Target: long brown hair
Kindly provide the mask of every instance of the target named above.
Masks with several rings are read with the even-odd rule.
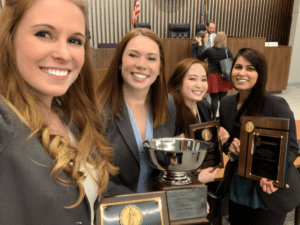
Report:
[[[265,56],[261,53],[253,49],[247,48],[243,48],[238,51],[238,52],[236,56],[233,61],[232,68],[233,69],[236,62],[239,57],[243,57],[246,60],[254,67],[258,74],[258,77],[256,82],[253,88],[252,89],[251,93],[244,103],[240,111],[240,112],[244,111],[246,116],[257,116],[261,115],[265,102],[266,90],[267,76],[268,74],[267,69],[267,65]]]
[[[96,101],[95,92],[93,88],[94,82],[94,77],[88,37],[87,10],[84,2],[80,0],[71,0],[82,10],[86,23],[86,41],[84,46],[85,52],[85,61],[77,79],[63,96],[56,98],[60,104],[64,113],[70,117],[69,127],[76,126],[79,128],[77,147],[72,147],[64,137],[57,135],[50,135],[48,126],[37,107],[38,98],[33,93],[22,77],[20,72],[17,66],[14,46],[15,32],[24,14],[30,7],[33,1],[29,0],[6,0],[6,1],[0,16],[0,93],[8,104],[16,113],[21,120],[31,129],[32,133],[29,138],[35,135],[54,161],[51,174],[57,182],[68,187],[69,183],[60,176],[60,171],[65,171],[78,186],[80,194],[78,200],[72,205],[65,208],[71,208],[80,204],[84,197],[84,190],[82,184],[85,179],[84,174],[79,170],[82,165],[87,172],[91,174],[86,164],[89,163],[95,167],[97,171],[97,177],[93,177],[99,188],[99,199],[107,186],[110,174],[116,174],[119,170],[112,165],[113,155],[113,150],[102,134],[103,130],[103,126],[99,118],[99,112]]]
[[[105,108],[109,108],[110,112],[108,116],[109,123],[113,125],[113,121],[115,117],[120,118],[125,111],[125,105],[122,86],[123,84],[123,80],[120,67],[122,62],[122,57],[125,49],[129,41],[133,38],[140,35],[147,37],[151,39],[156,42],[159,48],[160,54],[160,74],[150,88],[147,99],[151,109],[153,117],[153,123],[154,127],[164,124],[168,119],[168,110],[167,106],[168,96],[165,74],[165,65],[163,49],[161,41],[157,35],[152,31],[146,28],[136,28],[129,31],[118,45],[106,75],[101,83],[97,89],[97,94],[99,98],[100,105]]]
[[[179,62],[175,67],[171,77],[168,82],[168,89],[169,93],[173,96],[176,107],[176,120],[177,126],[178,124],[186,137],[190,137],[189,125],[194,124],[199,122],[197,117],[193,114],[190,108],[185,104],[182,92],[183,81],[191,65],[198,63],[202,65],[204,68],[206,72],[207,78],[209,73],[208,68],[206,63],[194,58],[188,58]]]

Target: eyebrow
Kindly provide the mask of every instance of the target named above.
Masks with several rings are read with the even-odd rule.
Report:
[[[48,24],[35,24],[37,25],[33,25],[32,28],[43,26],[47,27],[53,30],[54,30],[56,29],[52,26]],[[84,38],[86,38],[86,36],[80,32],[77,32],[72,35],[81,36]]]
[[[137,53],[138,53],[140,52],[134,49],[127,49],[130,51]],[[152,55],[159,56],[157,53],[147,53],[147,55]]]

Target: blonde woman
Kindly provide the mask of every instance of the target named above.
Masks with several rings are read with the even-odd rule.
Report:
[[[93,73],[88,40],[88,28],[84,1],[78,0],[7,0],[0,16],[0,144],[0,219],[2,224],[26,224],[37,225],[54,224],[58,225],[73,224],[94,224],[94,205],[101,197],[107,186],[110,174],[116,174],[118,170],[111,163],[113,156],[113,152],[108,143],[101,134],[102,125],[99,119],[93,86]]]
[[[210,72],[211,73],[208,80],[208,88],[207,93],[209,93],[211,98],[211,107],[214,121],[215,121],[218,108],[218,104],[224,96],[226,96],[228,91],[233,88],[232,84],[228,81],[222,80],[221,74],[222,74],[220,66],[220,60],[226,59],[228,57],[233,59],[233,55],[228,47],[226,47],[227,39],[227,35],[223,32],[218,32],[214,40],[214,46],[206,49],[197,59],[203,60],[207,58]]]

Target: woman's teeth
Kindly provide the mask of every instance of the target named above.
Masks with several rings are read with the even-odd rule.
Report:
[[[46,73],[48,73],[55,76],[61,76],[59,77],[67,76],[68,74],[68,70],[64,71],[58,70],[44,69],[43,67],[42,71]]]
[[[134,76],[141,79],[145,79],[147,76],[139,74],[133,73],[133,77]]]
[[[191,91],[194,93],[199,94],[203,93],[201,91],[197,92],[199,91]]]

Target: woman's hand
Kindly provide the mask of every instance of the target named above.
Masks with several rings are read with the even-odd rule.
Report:
[[[207,213],[208,215],[210,211],[210,207],[207,201]]]
[[[277,191],[279,189],[273,186],[273,182],[272,181],[268,181],[266,178],[262,178],[260,181],[260,186],[262,187],[263,191],[269,194],[271,194]],[[286,184],[286,188],[289,188],[289,186],[290,185]]]
[[[219,170],[219,168],[214,169],[213,167],[209,167],[209,168],[204,169],[200,172],[198,176],[198,180],[203,183],[211,182],[214,181],[215,177]]]
[[[220,127],[220,130],[218,135],[221,141],[222,146],[226,141],[227,143],[227,139],[228,140],[230,136],[226,129],[222,127]]]
[[[240,140],[236,138],[235,137],[229,147],[229,151],[236,155],[239,155],[240,149]]]
[[[202,45],[202,42],[201,37],[195,37],[195,38],[199,44],[200,45]]]

